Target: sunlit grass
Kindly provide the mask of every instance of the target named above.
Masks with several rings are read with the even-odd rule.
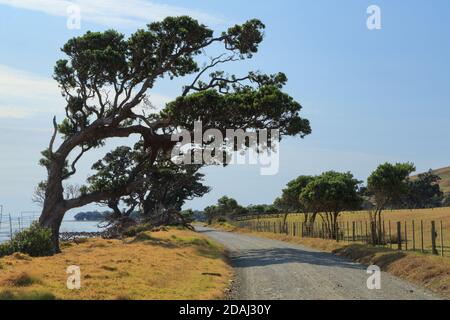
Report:
[[[116,240],[92,239],[76,244],[63,245],[62,253],[51,257],[33,258],[22,255],[14,255],[0,259],[1,270],[0,275],[0,299],[118,299],[122,300],[133,299],[213,299],[222,297],[231,277],[232,272],[225,260],[222,248],[199,234],[184,230],[171,229],[167,231],[139,233],[136,237],[122,241]],[[69,290],[66,286],[67,277],[66,268],[72,265],[80,266],[81,272],[81,290]]]
[[[401,223],[402,240],[405,238],[405,222],[406,224],[406,238],[408,245],[408,250],[416,249],[417,251],[421,250],[422,241],[421,222],[423,226],[423,240],[425,252],[431,253],[431,221],[435,221],[436,231],[438,235],[436,241],[438,251],[441,252],[441,221],[443,232],[444,254],[450,257],[450,206],[443,208],[406,210],[385,210],[382,215],[384,222],[385,233],[388,239],[389,233],[394,237],[396,234],[396,226],[397,222]],[[365,237],[366,233],[366,228],[370,228],[368,211],[357,211],[353,212],[345,212],[340,215],[339,222],[342,230],[346,237],[352,237],[352,222],[355,222],[356,235],[360,237]],[[291,232],[293,229],[292,224],[295,223],[298,231],[301,227],[301,224],[304,220],[304,214],[289,214],[287,219]],[[258,221],[267,221],[271,223],[275,223],[277,228],[279,223],[283,220],[282,216],[274,218],[263,218]],[[316,220],[319,225],[322,221],[319,215]],[[413,220],[414,222],[414,234],[413,231]],[[403,245],[405,249],[405,243]]]

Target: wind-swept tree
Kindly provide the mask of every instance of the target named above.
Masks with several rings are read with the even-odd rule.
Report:
[[[162,21],[149,24],[146,29],[140,29],[128,38],[113,30],[102,32],[90,32],[70,40],[61,48],[66,57],[56,62],[54,77],[58,83],[66,102],[65,111],[67,117],[60,123],[53,121],[54,133],[40,163],[47,168],[48,176],[45,182],[45,193],[42,213],[39,220],[42,226],[51,228],[54,250],[59,252],[59,228],[65,213],[71,209],[131,194],[143,184],[139,177],[140,171],[148,165],[152,165],[175,146],[171,133],[180,128],[192,130],[195,121],[202,120],[204,130],[215,128],[223,132],[227,129],[243,129],[248,132],[260,129],[279,129],[281,135],[304,136],[311,132],[309,122],[299,116],[301,105],[281,90],[287,81],[285,74],[266,75],[254,72],[239,76],[226,74],[220,67],[225,64],[250,58],[256,53],[263,38],[264,24],[255,19],[232,27],[218,35],[206,26],[187,16],[166,18]],[[89,151],[105,144],[105,139],[130,137],[135,135],[141,142],[141,153],[146,156],[134,162],[134,166],[112,189],[107,185],[99,190],[85,190],[75,197],[65,197],[63,183],[76,173],[79,160]],[[137,108],[148,102],[149,94],[159,79],[185,77],[189,79],[176,100],[168,104],[162,112],[145,115],[137,112]],[[203,66],[199,66],[195,59],[212,47],[218,54]],[[56,147],[56,138],[59,133],[63,142]]]
[[[376,204],[374,210],[369,211],[372,227],[372,240],[374,244],[380,243],[382,239],[382,220],[381,216],[382,212],[387,205],[402,198],[408,191],[408,180],[407,180],[411,173],[415,171],[415,166],[411,163],[395,163],[397,164],[383,163],[369,176],[367,186],[367,192],[373,197]]]
[[[168,160],[156,162],[153,166],[146,162],[136,177],[137,181],[141,181],[141,185],[128,195],[115,195],[103,202],[113,210],[113,214],[108,216],[108,221],[115,230],[123,230],[133,222],[129,217],[135,210],[139,209],[141,222],[154,227],[177,222],[189,227],[188,222],[181,213],[181,209],[185,201],[200,197],[209,192],[210,188],[202,184],[204,175],[198,171],[202,165],[178,165]],[[89,185],[87,190],[91,192],[117,189],[123,184],[123,180],[128,180],[133,168],[143,160],[138,142],[134,150],[125,146],[119,147],[106,155],[103,159],[94,164],[92,168],[97,172],[88,178]]]
[[[350,172],[344,173],[330,171],[322,174],[311,181],[303,190],[300,195],[300,199],[310,211],[319,213],[322,217],[330,236],[334,238],[338,233],[338,218],[341,211],[358,209],[360,207],[362,200],[358,193],[358,186],[360,183]]]
[[[305,224],[310,224],[310,220],[314,223],[315,215],[316,217],[317,212],[309,213],[306,209],[305,205],[300,197],[300,195],[303,190],[315,177],[302,175],[291,181],[290,181],[282,191],[281,197],[277,198],[274,203],[279,209],[283,210],[284,214],[283,222],[283,226],[286,226],[286,222],[289,214],[292,213],[304,213],[305,218],[304,220]]]

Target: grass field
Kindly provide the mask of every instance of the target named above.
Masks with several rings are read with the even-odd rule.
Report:
[[[51,257],[34,258],[21,254],[0,258],[0,299],[202,299],[214,299],[221,298],[229,284],[232,274],[232,270],[225,261],[223,249],[219,246],[197,233],[184,230],[170,229],[166,231],[142,233],[135,237],[124,241],[118,240],[90,239],[78,244],[70,243],[63,246],[62,253]],[[66,284],[67,279],[66,268],[71,265],[79,266],[81,270],[81,290],[68,290]]]
[[[403,245],[403,249],[406,249],[406,242],[409,251],[414,248],[419,251],[421,250],[421,233],[420,226],[422,220],[423,226],[423,240],[425,252],[431,252],[431,221],[435,221],[436,225],[436,230],[438,235],[436,241],[438,251],[441,253],[441,238],[443,242],[444,255],[450,257],[450,206],[445,208],[404,210],[388,210],[384,211],[383,216],[385,227],[385,232],[388,237],[389,233],[389,225],[390,223],[391,234],[394,236],[396,232],[396,223],[401,221],[401,227],[402,237],[405,241],[405,222],[406,224],[406,240]],[[367,211],[358,211],[356,212],[345,212],[340,215],[339,222],[345,234],[345,238],[352,237],[352,222],[355,222],[356,236],[360,238],[365,236],[367,222],[368,226],[369,218]],[[293,229],[292,224],[295,223],[298,231],[300,224],[304,218],[304,214],[290,214],[287,219],[291,232]],[[282,220],[282,216],[277,218],[265,218],[260,220],[278,224]],[[322,221],[320,217],[315,220],[320,224]],[[442,221],[443,238],[441,234],[441,223]],[[413,230],[413,220],[414,222],[414,233]]]

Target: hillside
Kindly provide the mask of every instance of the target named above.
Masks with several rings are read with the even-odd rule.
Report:
[[[438,170],[433,170],[433,173],[441,177],[440,185],[441,189],[444,193],[450,193],[450,167],[444,167],[446,168],[436,169]]]
[[[450,193],[450,167],[447,167],[443,168],[432,170],[433,174],[437,175],[442,179],[439,184],[440,184],[441,191],[445,193]]]

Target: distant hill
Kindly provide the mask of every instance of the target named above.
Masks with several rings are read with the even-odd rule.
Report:
[[[101,221],[103,220],[106,213],[107,212],[90,211],[92,212],[83,212],[77,213],[74,217],[76,221]]]
[[[441,180],[439,183],[442,192],[443,192],[447,194],[450,194],[450,167],[446,167],[444,168],[432,170],[433,173],[441,178]]]
[[[433,173],[437,175],[442,179],[439,184],[441,189],[444,193],[450,193],[450,167],[445,167],[447,168],[436,169],[438,170],[433,170]]]

